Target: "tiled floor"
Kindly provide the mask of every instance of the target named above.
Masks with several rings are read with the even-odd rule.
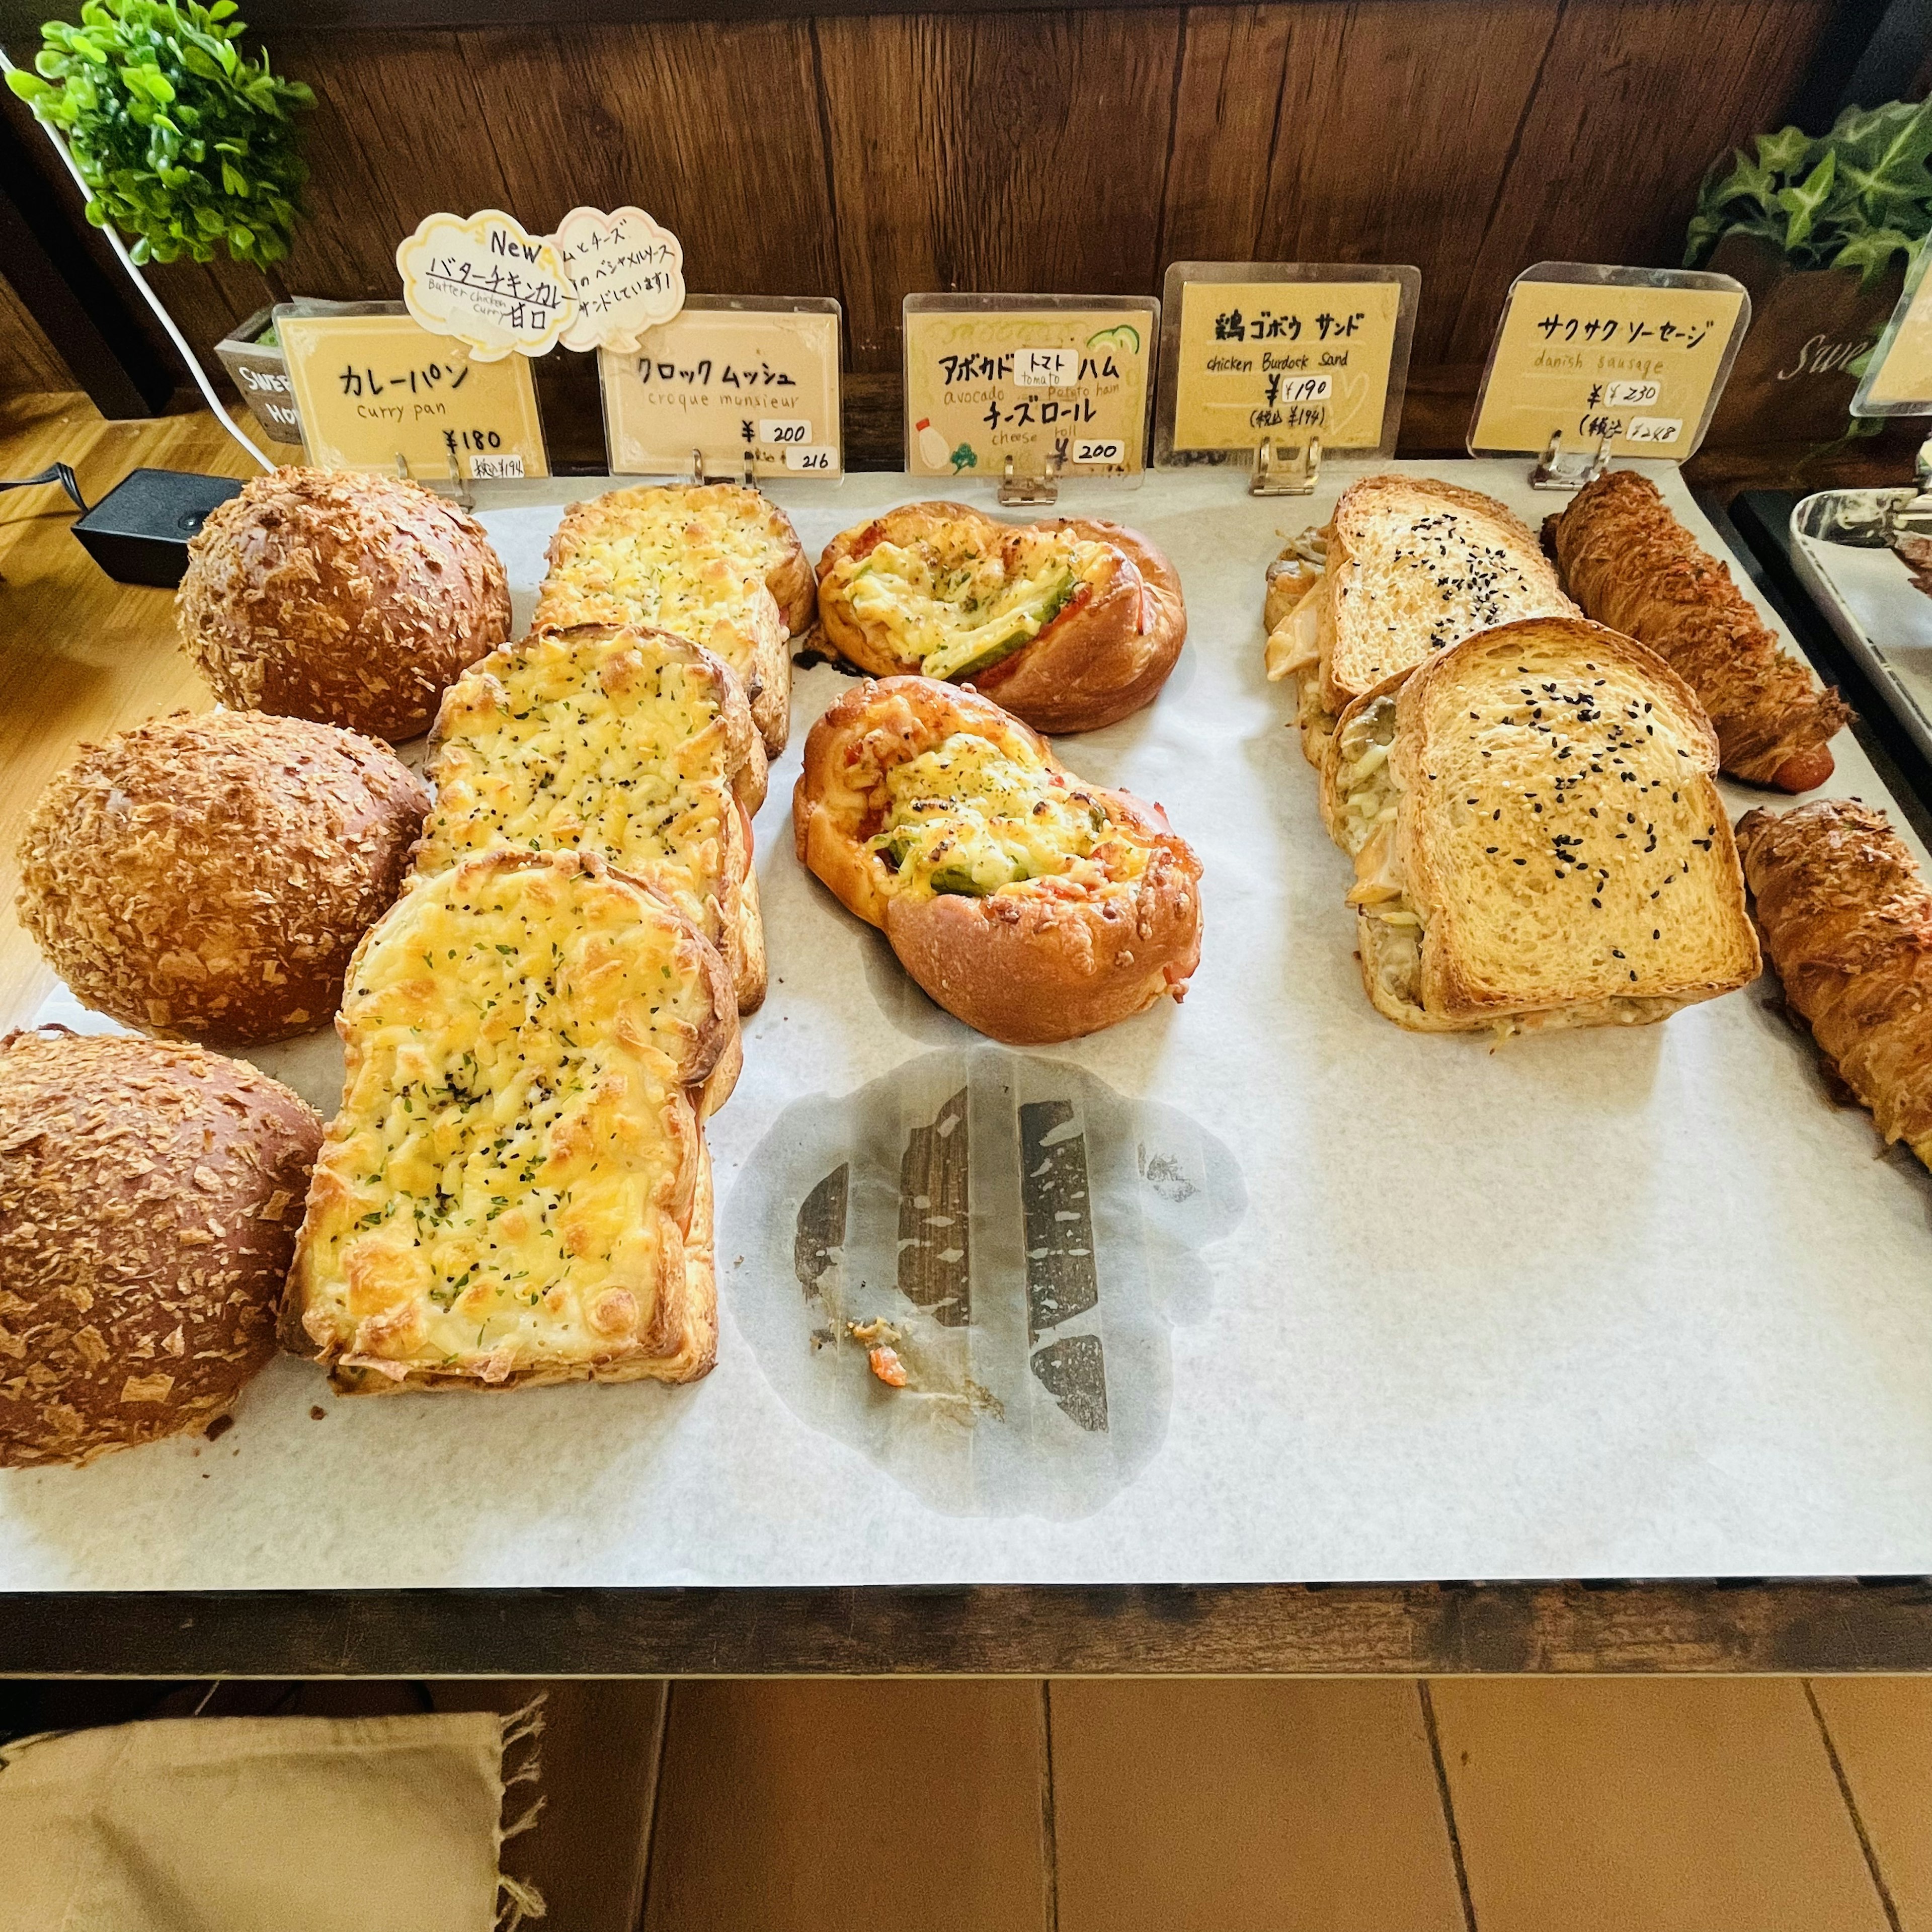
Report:
[[[1346,1682],[737,1682],[672,1687],[644,1916],[649,1932],[1932,1932],[1932,1684],[1896,1680],[1594,1679]]]

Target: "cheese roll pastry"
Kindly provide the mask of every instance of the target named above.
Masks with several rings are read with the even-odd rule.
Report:
[[[548,549],[549,567],[532,623],[533,630],[595,622],[664,628],[701,646],[728,664],[744,682],[754,720],[771,755],[782,751],[788,736],[790,677],[788,638],[809,626],[815,599],[812,574],[789,519],[757,490],[735,484],[630,487],[568,506]]]
[[[1150,703],[1173,669],[1186,634],[1179,576],[1164,556],[1139,532],[1102,520],[1060,518],[1015,527],[962,504],[934,501],[902,505],[834,538],[818,565],[820,620],[825,640],[850,664],[880,676],[910,674],[972,685],[1018,718],[1042,732],[1081,732],[1112,723]]]
[[[319,1358],[345,1392],[701,1377],[715,1360],[716,1320],[710,1174],[703,1121],[728,1092],[741,1058],[731,987],[719,954],[668,899],[586,854],[494,848],[417,883],[366,937],[352,963],[338,1027],[346,1051],[345,1093],[317,1162],[282,1315],[284,1346]]]
[[[749,818],[764,792],[766,763],[741,685],[728,666],[698,646],[663,632],[594,623],[537,633],[484,659],[446,693],[436,723],[430,775],[436,796],[413,857],[418,877],[446,869],[465,854],[500,844],[592,853],[667,893],[725,958],[741,1014],[756,1009],[766,992],[766,962]]]
[[[1159,811],[1125,793],[1085,784],[1064,767],[1039,734],[982,696],[922,677],[865,681],[833,706],[812,729],[794,799],[794,827],[800,859],[855,914],[883,930],[906,970],[934,1001],[980,1032],[1015,1045],[1060,1042],[1118,1023],[1170,995],[1178,1001],[1200,956],[1199,862]]]

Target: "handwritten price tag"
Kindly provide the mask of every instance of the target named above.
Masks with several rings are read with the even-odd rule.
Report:
[[[1113,302],[1069,298],[1061,307],[1046,298],[922,295],[908,297],[904,313],[908,470],[913,476],[952,477],[970,472],[997,482],[1010,455],[1018,474],[1038,476],[1055,459],[1063,469],[1090,473],[1135,472],[1144,468],[1158,304],[1143,297]]]
[[[608,213],[585,206],[572,209],[553,238],[578,304],[575,317],[560,337],[562,346],[577,351],[601,347],[635,352],[644,333],[674,319],[685,302],[682,248],[677,238],[640,208],[628,206]]]
[[[510,354],[491,362],[446,334],[430,332],[406,313],[304,316],[283,308],[275,317],[310,461],[324,466],[395,472],[399,457],[412,475],[424,480],[549,475],[530,361]]]
[[[834,476],[843,473],[840,453],[839,310],[830,298],[765,298],[689,296],[675,319],[644,332],[634,353],[604,350],[598,358],[612,471],[634,476],[682,472],[697,449],[714,472],[739,473],[748,455],[754,474],[798,472]]]
[[[1258,266],[1183,262],[1168,271],[1159,460],[1256,450],[1264,436],[1282,448],[1318,438],[1327,451],[1390,449],[1406,383],[1408,343],[1420,277],[1414,269],[1282,264],[1268,280]]]
[[[429,215],[398,247],[396,256],[407,312],[427,329],[457,338],[470,346],[475,360],[487,363],[514,352],[529,356],[542,355],[554,346],[574,320],[578,304],[560,254],[550,238],[530,234],[514,218],[496,210],[484,210],[465,220],[444,212]]]
[[[1542,453],[1555,432],[1571,452],[1594,447],[1607,434],[1612,453],[1685,460],[1694,452],[1749,316],[1749,299],[1742,286],[1726,277],[1690,272],[1599,268],[1587,265],[1544,263],[1528,271],[1514,283],[1500,321],[1468,445],[1473,453]]]

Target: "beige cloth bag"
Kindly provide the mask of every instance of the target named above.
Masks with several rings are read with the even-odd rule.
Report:
[[[499,1874],[502,1840],[534,1821],[536,1804],[506,1832],[501,1822],[506,1784],[536,1781],[535,1744],[524,1768],[505,1779],[505,1752],[541,1730],[534,1706],[508,1717],[484,1712],[347,1720],[298,1718],[162,1720],[27,1738],[0,1749],[0,1929],[30,1932],[489,1932],[542,1912],[542,1900]]]

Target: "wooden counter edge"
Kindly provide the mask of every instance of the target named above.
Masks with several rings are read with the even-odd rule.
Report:
[[[1263,1675],[1904,1672],[1932,1670],[1932,1579],[1612,1583],[902,1588],[0,1594],[0,1676],[170,1676]]]

